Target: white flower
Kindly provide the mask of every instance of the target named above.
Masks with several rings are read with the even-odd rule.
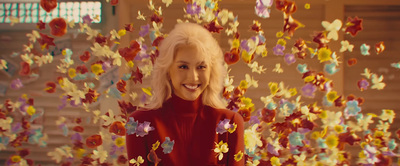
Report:
[[[339,31],[342,25],[342,23],[339,19],[335,19],[332,23],[330,23],[327,21],[322,21],[322,26],[324,27],[327,32],[328,30],[327,39],[339,40],[338,39],[338,29]]]
[[[251,128],[245,130],[244,134],[244,138],[245,144],[246,149],[249,149],[250,152],[254,151],[257,146],[259,147],[263,145],[263,144],[260,138],[260,132],[259,134],[256,130],[258,126],[258,124],[254,124]]]
[[[345,52],[347,50],[350,52],[352,52],[354,47],[354,45],[350,44],[349,41],[345,40],[343,41],[341,41],[342,48],[341,46],[340,52]]]
[[[222,25],[225,25],[228,21],[229,20],[233,20],[234,17],[232,12],[231,12],[226,9],[224,9],[218,13],[218,18],[220,18]]]

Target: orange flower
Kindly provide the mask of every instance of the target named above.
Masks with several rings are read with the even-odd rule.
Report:
[[[21,76],[26,76],[30,74],[30,72],[31,72],[29,63],[25,62],[21,62],[20,65],[21,63],[21,69],[19,73]]]
[[[109,128],[109,132],[113,133],[120,136],[125,136],[126,132],[126,130],[122,122],[118,121],[114,121],[116,122],[113,122]]]
[[[85,51],[82,55],[79,56],[81,57],[79,57],[81,61],[86,62],[90,59],[90,52],[89,51]]]
[[[84,129],[82,126],[75,126],[73,129],[73,131],[81,133],[85,130]]]
[[[67,31],[67,24],[65,20],[63,19],[65,18],[54,18],[49,24],[49,25],[51,29],[51,34],[55,36],[63,36]]]
[[[102,145],[102,139],[100,135],[93,135],[91,136],[86,139],[86,143],[87,147],[92,148],[94,148],[98,146]]]
[[[45,11],[49,13],[51,11],[57,7],[57,0],[40,0],[40,5]]]

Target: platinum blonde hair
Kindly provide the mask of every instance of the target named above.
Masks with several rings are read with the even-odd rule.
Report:
[[[150,104],[146,106],[149,109],[159,109],[167,99],[171,97],[172,90],[172,86],[169,80],[168,71],[174,60],[178,48],[186,46],[194,46],[206,55],[208,55],[206,60],[211,69],[209,84],[202,94],[202,100],[203,104],[216,108],[226,108],[226,103],[222,96],[223,85],[224,79],[227,73],[224,63],[223,53],[218,43],[207,29],[195,23],[178,23],[164,40],[160,43],[159,50],[159,57],[156,59],[152,74],[151,84],[153,92],[153,96]]]

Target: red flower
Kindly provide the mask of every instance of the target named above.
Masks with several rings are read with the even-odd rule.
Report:
[[[126,81],[125,81],[121,79],[122,80],[119,80],[117,84],[116,83],[117,88],[121,93],[125,93],[126,91]]]
[[[153,41],[152,46],[154,46],[158,47],[160,43],[164,38],[163,36],[160,36],[158,37]]]
[[[98,96],[100,96],[100,95],[97,91],[90,89],[89,90],[85,95],[85,99],[82,99],[82,102],[85,103],[91,103],[97,101]]]
[[[229,51],[231,52],[226,52],[224,55],[224,59],[227,64],[229,65],[234,64],[238,62],[240,58],[240,52],[239,48],[233,48]]]
[[[118,121],[114,121],[116,122],[113,122],[109,128],[109,132],[113,133],[120,136],[125,136],[126,132],[126,130],[122,122]]]
[[[18,150],[18,155],[22,157],[23,158],[30,154],[30,153],[29,149],[22,149]]]
[[[207,29],[207,30],[213,33],[220,33],[220,32],[223,28],[224,27],[220,26],[218,22],[216,21],[218,20],[216,20],[211,22],[208,24],[203,26]]]
[[[81,74],[84,74],[88,72],[88,70],[86,66],[85,65],[81,65],[76,67],[76,71]]]
[[[111,0],[110,3],[110,4],[114,6],[118,4],[118,0]]]
[[[51,29],[51,34],[55,36],[63,36],[67,31],[67,24],[65,20],[63,19],[65,18],[54,18],[54,19],[50,21],[49,25]]]
[[[128,47],[123,48],[118,50],[120,54],[127,62],[131,61],[136,57],[137,53],[141,50],[140,45],[138,42],[133,40],[133,41],[130,42],[130,46]]]
[[[283,32],[286,32],[287,31],[289,36],[293,36],[294,33],[298,28],[303,27],[304,27],[304,25],[300,23],[300,22],[296,20],[290,15],[288,17],[284,19],[284,23]]]
[[[118,155],[117,163],[121,165],[125,165],[128,160],[127,159],[124,155],[120,155],[119,157]]]
[[[328,41],[329,43],[329,39],[327,39],[327,36],[325,32],[320,32],[316,33],[313,37],[313,41],[319,45],[318,48],[328,47],[327,46]]]
[[[305,58],[307,55],[306,51],[308,47],[306,44],[306,42],[302,39],[301,38],[295,41],[297,42],[293,45],[297,48],[298,52],[296,53],[297,57],[301,59],[305,59]]]
[[[73,129],[73,131],[80,133],[81,133],[85,130],[84,129],[82,126],[75,126]]]
[[[343,150],[345,146],[346,143],[350,145],[355,145],[353,144],[357,143],[361,141],[361,138],[356,135],[357,134],[351,133],[349,130],[345,133],[343,133],[339,134],[339,143],[338,148],[341,150]]]
[[[40,0],[40,5],[45,11],[49,13],[51,11],[57,7],[57,0]]]
[[[54,38],[47,36],[49,35],[43,34],[39,32],[39,33],[41,37],[42,38],[38,39],[39,44],[42,46],[42,49],[46,48],[47,50],[51,44],[52,45],[55,46],[54,41],[53,43]]]
[[[157,23],[162,23],[163,22],[163,18],[158,15],[159,14],[154,13],[151,17],[151,21]]]
[[[350,33],[353,37],[356,36],[357,33],[363,29],[362,25],[362,21],[364,20],[360,19],[357,16],[353,19],[349,17],[348,18],[347,20],[345,32],[348,33]]]
[[[242,119],[246,122],[250,120],[250,118],[251,114],[249,109],[241,109],[237,112],[244,118]]]
[[[118,101],[118,104],[121,110],[121,113],[126,116],[126,115],[130,115],[133,111],[137,110],[137,106],[133,106],[133,104],[129,102],[123,101]]]
[[[385,46],[383,41],[380,42],[375,45],[375,50],[377,54],[378,54],[382,53],[385,49]]]
[[[400,130],[399,128],[396,132],[397,137],[400,139]]]
[[[297,8],[295,4],[295,2],[284,0],[276,0],[276,8],[281,11],[288,15],[290,15],[294,13],[295,11],[296,13]]]
[[[46,85],[45,91],[49,93],[54,93],[56,89],[56,84],[53,82],[47,82]]]
[[[132,71],[131,78],[135,83],[136,84],[138,82],[142,83],[143,74],[141,73],[138,67],[137,68],[136,72],[134,71]]]
[[[37,23],[37,27],[40,31],[41,30],[45,29],[45,23],[41,20]]]
[[[20,64],[21,66],[21,70],[20,68],[19,74],[22,76],[28,76],[31,72],[29,63],[25,62],[21,62]]]
[[[355,58],[350,58],[352,59],[349,59],[347,64],[349,65],[347,66],[352,66],[356,64],[357,64],[357,59]]]
[[[102,35],[99,33],[95,38],[95,42],[100,43],[98,44],[103,45],[107,43],[107,38]]]
[[[131,32],[134,30],[133,25],[133,23],[129,24],[125,24],[125,30]]]
[[[90,58],[90,52],[89,51],[85,51],[82,55],[79,56],[80,60],[84,62],[87,62]]]
[[[270,123],[275,121],[276,111],[277,110],[272,110],[265,108],[261,110],[262,119],[261,117],[262,121],[263,121],[267,123]]]
[[[93,135],[91,136],[86,139],[86,143],[87,147],[92,148],[94,148],[98,146],[102,145],[102,139],[100,135]]]

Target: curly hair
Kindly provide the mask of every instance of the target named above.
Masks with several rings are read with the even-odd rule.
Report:
[[[187,23],[177,23],[174,28],[160,44],[159,49],[159,56],[156,60],[153,68],[151,84],[153,92],[152,101],[145,108],[152,109],[159,109],[165,101],[171,97],[172,90],[172,86],[169,80],[168,71],[173,62],[178,48],[186,46],[195,46],[198,50],[203,52],[206,55],[208,55],[206,60],[211,68],[210,81],[208,85],[201,95],[203,104],[216,108],[226,108],[226,103],[221,94],[223,89],[223,82],[226,75],[227,71],[224,65],[225,64],[224,60],[223,53],[218,43],[208,30],[198,24],[185,22]]]

